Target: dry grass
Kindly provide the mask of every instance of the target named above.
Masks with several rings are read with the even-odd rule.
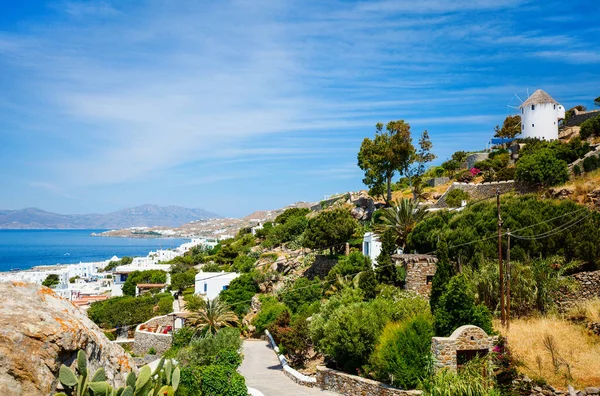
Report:
[[[511,321],[510,331],[501,330],[502,334],[508,336],[509,346],[516,358],[524,364],[520,370],[532,378],[542,378],[552,385],[564,389],[570,383],[579,388],[600,385],[600,337],[591,335],[581,326],[556,317],[542,317],[536,318],[518,319]],[[496,329],[501,329],[500,323],[495,323]]]
[[[600,322],[600,298],[594,298],[596,299],[587,300],[579,303],[571,309],[566,313],[566,317],[572,320],[578,321],[589,322]]]

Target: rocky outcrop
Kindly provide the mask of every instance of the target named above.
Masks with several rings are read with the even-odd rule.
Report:
[[[367,192],[363,190],[356,193],[350,193],[347,203],[353,205],[354,207],[351,211],[353,217],[358,220],[370,220],[372,215],[376,208],[373,198],[369,196]]]
[[[69,302],[59,297],[49,288],[22,282],[0,283],[0,359],[0,394],[33,395],[52,395],[58,384],[57,376],[61,363],[73,367],[78,350],[85,351],[89,361],[89,367],[92,372],[101,367],[106,371],[107,380],[113,385],[120,386],[124,384],[126,376],[135,366],[133,359],[119,346],[110,342],[99,328],[80,310]]]

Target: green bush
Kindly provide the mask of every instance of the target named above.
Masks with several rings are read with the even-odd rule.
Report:
[[[320,279],[316,276],[312,281],[303,277],[298,279],[289,287],[283,290],[282,301],[290,308],[293,313],[295,313],[307,308],[312,303],[321,299],[323,291]]]
[[[173,312],[173,305],[174,299],[171,295],[166,297],[160,298],[158,302],[159,312],[160,315],[165,315],[169,313]]]
[[[136,291],[136,287],[138,283],[162,284],[166,283],[166,272],[161,270],[147,270],[145,271],[135,271],[129,274],[125,283],[122,288],[123,294],[129,296],[135,296]]]
[[[352,252],[347,256],[342,256],[338,259],[338,263],[331,269],[326,278],[328,282],[332,282],[336,280],[338,276],[349,276],[353,277],[358,274],[358,273],[372,268],[371,260],[360,252]]]
[[[468,183],[472,182],[474,178],[473,174],[471,174],[470,170],[464,170],[456,175],[456,180],[462,183]]]
[[[191,269],[185,272],[172,274],[171,277],[171,290],[177,290],[182,291],[187,288],[195,285],[195,280],[196,270]]]
[[[59,276],[56,274],[49,274],[42,283],[42,285],[48,287],[52,287],[57,285],[60,283]]]
[[[206,303],[205,299],[202,297],[198,295],[192,294],[184,295],[185,307],[187,311],[197,311],[202,308],[205,307]]]
[[[319,249],[329,248],[332,252],[335,250],[341,251],[342,245],[350,239],[358,226],[357,222],[352,216],[349,210],[339,209],[319,211],[318,215],[310,219],[303,238],[303,245],[308,248]]]
[[[450,191],[446,196],[445,200],[446,204],[450,207],[456,208],[461,206],[462,204],[462,200],[467,201],[471,198],[467,192],[457,188]]]
[[[397,322],[391,322],[387,324],[378,340],[377,345],[371,357],[371,364],[376,378],[380,380],[405,389],[415,389],[427,375],[431,344],[431,339],[434,334],[431,316],[422,314],[410,319],[403,323]]]
[[[244,254],[243,255],[239,255],[234,261],[232,267],[233,270],[240,273],[247,273],[251,271],[254,267],[254,265],[256,261],[256,259],[250,257]]]
[[[592,136],[600,136],[600,116],[596,116],[585,121],[581,124],[580,129],[580,136],[582,139],[586,139]]]
[[[476,305],[473,293],[467,280],[464,275],[457,275],[451,279],[440,299],[435,311],[435,335],[445,337],[450,336],[454,330],[463,325],[474,325],[480,327],[489,334],[493,334],[492,318],[488,309],[482,305]]]
[[[130,296],[116,297],[103,301],[93,302],[87,312],[89,318],[98,325],[103,328],[114,328],[117,326],[122,326],[133,325],[145,322],[155,316],[154,308],[159,302],[160,297],[152,295],[143,295],[145,296],[133,297]]]
[[[516,168],[514,167],[507,167],[499,170],[495,175],[495,179],[499,181],[514,180],[515,178],[516,172]]]
[[[590,172],[595,170],[600,166],[599,161],[597,156],[590,156],[586,158],[585,158],[583,162],[583,168],[585,172]]]
[[[304,316],[299,316],[290,323],[289,312],[285,318],[280,318],[269,327],[269,330],[279,347],[283,349],[293,365],[298,366],[302,366],[308,357],[313,345],[310,335],[309,327],[309,323]],[[286,316],[284,313],[282,316]]]
[[[503,395],[499,390],[494,388],[495,384],[492,370],[485,361],[475,359],[464,366],[458,372],[450,370],[441,370],[436,373],[431,380],[424,381],[421,386],[424,390],[426,395],[431,396],[499,396]]]
[[[564,183],[568,180],[569,176],[567,164],[565,161],[558,159],[553,151],[547,148],[543,148],[530,154],[522,156],[517,163],[515,175],[517,181],[525,182],[533,184],[539,184],[545,186],[552,186]]]
[[[109,331],[104,331],[105,336],[111,341],[115,341],[116,339],[116,337],[115,332]]]
[[[582,174],[581,167],[577,164],[578,165],[574,165],[573,170],[573,171],[575,175],[576,176],[580,176]]]
[[[236,353],[242,348],[242,341],[240,338],[240,330],[233,328],[223,328],[214,335],[208,333],[202,337],[193,338],[186,347],[181,348],[177,355],[177,361],[185,366],[192,367],[198,367],[205,366],[217,363],[217,359],[219,355],[227,351]]]
[[[231,305],[231,309],[235,312],[238,317],[243,317],[250,307],[252,297],[258,292],[258,287],[254,281],[251,273],[247,273],[239,276],[231,281],[228,289],[221,291],[219,296],[221,301]]]
[[[256,328],[256,333],[261,334],[271,325],[275,322],[275,321],[282,313],[289,309],[282,303],[278,302],[275,298],[271,297],[262,297],[261,300],[261,308],[257,315],[252,321],[252,323]]]
[[[204,367],[201,371],[201,390],[203,395],[226,396],[248,396],[248,391],[244,377],[236,371],[225,365],[220,365],[216,364]]]
[[[274,221],[277,224],[286,224],[287,221],[292,218],[305,217],[309,212],[310,214],[310,209],[306,208],[288,208],[282,213],[277,216]]]

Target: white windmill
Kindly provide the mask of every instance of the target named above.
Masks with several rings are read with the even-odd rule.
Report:
[[[549,141],[558,139],[558,128],[559,120],[565,117],[565,108],[555,100],[548,94],[539,88],[523,102],[515,93],[515,95],[522,103],[517,107],[509,105],[509,106],[518,110],[521,117],[521,133],[520,138],[536,138]]]

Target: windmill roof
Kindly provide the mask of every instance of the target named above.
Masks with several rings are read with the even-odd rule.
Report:
[[[535,105],[539,104],[548,103],[558,104],[559,103],[555,100],[548,94],[544,90],[538,89],[524,102],[522,103],[520,107],[526,107],[530,105]]]

